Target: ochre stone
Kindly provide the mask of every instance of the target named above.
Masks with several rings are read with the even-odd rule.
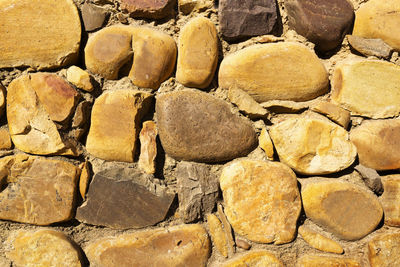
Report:
[[[210,235],[214,245],[217,249],[220,254],[225,257],[228,257],[228,242],[225,235],[221,222],[214,214],[210,214],[206,215],[207,223],[209,229]]]
[[[121,4],[121,8],[126,11],[133,17],[156,19],[160,19],[165,17],[172,13],[173,8],[175,1],[171,0],[118,0]]]
[[[230,101],[238,107],[240,111],[241,111],[249,117],[249,118],[254,119],[267,118],[269,114],[267,110],[265,109],[250,96],[249,94],[242,90],[237,88],[230,88],[228,92],[228,97]]]
[[[271,139],[266,129],[267,128],[263,128],[260,134],[259,139],[259,145],[264,151],[267,157],[267,159],[272,160],[273,160],[274,154],[274,147]]]
[[[11,141],[10,134],[7,128],[1,128],[0,131],[0,150],[4,150],[11,149],[12,145]]]
[[[67,71],[67,80],[78,88],[89,92],[93,91],[94,88],[91,82],[91,79],[89,73],[76,66],[71,66]]]
[[[156,169],[156,164],[155,160],[157,155],[157,144],[156,140],[158,132],[156,124],[152,121],[145,121],[143,125],[139,135],[140,143],[140,154],[138,163],[138,167],[146,173],[150,174],[154,174]]]
[[[384,212],[384,216],[385,224],[391,226],[400,227],[400,175],[398,174],[396,175],[392,175],[382,176],[382,180],[384,191],[380,199]]]
[[[220,265],[222,267],[243,267],[241,266],[251,267],[266,266],[283,267],[284,265],[283,264],[275,255],[268,251],[260,250],[252,250],[254,251],[247,252],[240,254],[229,260],[225,262]]]
[[[369,262],[371,267],[385,267],[400,266],[400,233],[395,233],[393,234],[382,234],[377,236],[367,244],[368,250],[368,256]]]
[[[350,112],[332,103],[325,101],[320,101],[311,107],[311,110],[327,116],[330,119],[340,125],[346,129],[350,121]]]
[[[2,117],[4,113],[4,108],[6,104],[6,89],[2,84],[0,81],[0,117]]]
[[[297,262],[296,267],[329,267],[360,267],[362,266],[359,261],[354,259],[348,258],[343,258],[335,257],[323,256],[305,255],[300,258]]]
[[[179,11],[186,15],[192,12],[200,12],[207,9],[213,8],[214,4],[214,1],[212,0],[178,0],[178,3]]]
[[[89,167],[89,162],[87,161],[80,165],[81,171],[81,173],[79,179],[79,191],[82,198],[83,199],[85,199],[87,190],[90,180],[91,177]]]
[[[222,223],[223,228],[227,242],[228,250],[228,256],[231,257],[234,255],[235,251],[235,243],[233,239],[232,230],[232,228],[226,217],[225,212],[224,214],[223,208],[221,203],[220,202],[217,206],[218,215]]]
[[[343,249],[340,244],[339,244],[333,240],[322,235],[316,232],[305,226],[300,226],[298,230],[299,233],[306,242],[312,247],[322,251],[335,253],[339,254],[343,254]]]

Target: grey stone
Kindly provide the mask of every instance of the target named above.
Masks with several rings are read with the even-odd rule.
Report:
[[[106,10],[102,8],[92,4],[90,4],[86,2],[82,7],[81,9],[82,13],[82,17],[84,25],[86,31],[93,31],[100,28],[103,25],[106,18],[107,14]]]
[[[353,35],[349,35],[348,34],[347,39],[351,47],[357,51],[365,56],[375,56],[381,58],[388,59],[391,55],[393,50],[394,49],[382,40],[380,39],[369,39]]]
[[[362,165],[357,165],[356,167],[355,165],[355,170],[360,173],[365,184],[374,192],[380,196],[383,192],[383,186],[380,175],[378,174],[376,170],[366,167]]]

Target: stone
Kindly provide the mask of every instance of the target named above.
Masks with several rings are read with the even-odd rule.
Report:
[[[223,168],[220,178],[220,185],[223,195],[225,209],[225,213],[235,232],[249,240],[261,243],[267,243],[282,244],[291,242],[295,237],[296,227],[296,223],[301,211],[301,203],[300,196],[297,185],[297,179],[292,170],[282,163],[243,159],[232,162]]]
[[[371,267],[385,267],[398,266],[400,263],[400,259],[399,255],[400,251],[400,233],[395,233],[393,234],[382,234],[377,236],[369,242],[367,246],[368,250],[368,256],[369,262]]]
[[[378,195],[380,195],[384,192],[383,186],[380,175],[378,174],[376,170],[369,168],[366,167],[360,164],[354,167],[354,168],[361,176],[365,185],[369,187],[372,191]]]
[[[245,250],[249,250],[251,248],[251,244],[250,244],[246,241],[242,239],[236,239],[236,243],[237,247],[241,248]]]
[[[175,1],[171,0],[151,0],[153,1],[145,0],[119,0],[122,10],[128,12],[133,18],[138,18],[160,19],[170,15],[173,11]]]
[[[341,254],[343,253],[343,249],[340,244],[339,244],[333,240],[322,235],[314,231],[307,227],[303,225],[299,227],[298,231],[299,233],[306,242],[312,247],[321,251],[334,253]]]
[[[241,111],[245,114],[250,118],[253,119],[268,118],[269,112],[264,108],[252,98],[249,94],[244,91],[240,89],[234,87],[229,89],[228,93],[228,97],[230,101],[238,107],[240,111]]]
[[[17,266],[33,267],[40,266],[59,266],[82,267],[82,256],[77,244],[69,239],[63,232],[47,229],[40,229],[42,230],[32,231],[20,230],[12,233],[6,241],[8,245],[13,248],[6,252],[6,256]]]
[[[350,112],[333,103],[325,101],[320,101],[314,105],[310,108],[314,111],[324,115],[333,121],[340,125],[346,129],[347,129],[348,126],[350,121]]]
[[[260,103],[261,106],[266,109],[270,112],[277,114],[282,113],[300,113],[305,110],[310,108],[311,104],[312,103],[317,100],[313,100],[304,102],[298,102],[283,100],[271,100],[266,102]]]
[[[275,255],[268,251],[262,250],[254,250],[247,252],[240,254],[239,254],[233,258],[225,262],[220,265],[222,267],[235,267],[246,266],[250,267],[265,266],[283,267],[284,265],[283,264]]]
[[[197,17],[190,20],[180,31],[178,46],[178,56],[177,63],[176,80],[185,86],[203,89],[209,86],[214,76],[217,67],[218,59],[218,39],[216,27],[209,19],[202,17]]]
[[[226,217],[225,213],[224,213],[222,205],[220,203],[217,205],[217,209],[219,217],[222,223],[223,228],[227,242],[228,252],[228,256],[231,257],[234,255],[235,251],[235,243],[233,239],[232,230],[232,228]]]
[[[377,38],[381,39],[396,50],[400,50],[400,29],[398,26],[400,7],[397,0],[389,0],[385,1],[375,0],[370,0],[359,8],[356,13],[356,17],[353,31],[353,35],[360,36],[366,38]]]
[[[309,0],[290,0],[285,2],[285,8],[288,14],[289,26],[299,34],[302,35],[315,44],[315,49],[323,52],[331,50],[339,46],[342,42],[346,34],[351,31],[354,18],[354,9],[352,4],[346,0],[325,0],[321,1]]]
[[[256,135],[252,126],[248,121],[232,113],[231,108],[226,102],[216,98],[206,93],[192,90],[184,90],[164,94],[157,97],[156,106],[156,113],[161,143],[166,153],[175,159],[200,162],[218,162],[230,160],[241,156],[245,156],[256,147],[257,142]]]
[[[83,101],[79,103],[76,108],[75,113],[72,120],[72,128],[86,128],[86,125],[89,120],[91,103],[88,101]]]
[[[98,29],[101,28],[105,21],[107,14],[106,10],[98,6],[86,2],[82,5],[81,10],[82,18],[84,25],[86,31],[90,32]]]
[[[89,92],[93,91],[94,88],[91,82],[91,78],[88,72],[87,72],[76,66],[72,66],[68,68],[67,73],[67,80],[78,88],[83,90]]]
[[[398,136],[400,136],[400,119],[389,119],[387,120],[373,120],[365,121],[359,126],[351,130],[350,135],[351,142],[357,147],[359,162],[366,167],[378,170],[392,170],[400,168],[400,155],[398,152],[400,148],[400,142],[398,142]]]
[[[314,267],[325,266],[346,267],[360,267],[362,266],[358,260],[349,258],[343,258],[327,256],[307,255],[305,255],[300,258],[297,262],[296,266],[299,267]]]
[[[197,224],[191,225],[181,225],[165,228],[159,228],[133,233],[103,238],[92,242],[85,250],[87,256],[92,266],[116,266],[120,267],[141,266],[149,266],[172,267],[184,266],[191,267],[206,267],[211,250],[211,245],[207,233],[203,227]]]
[[[0,118],[2,117],[4,113],[4,109],[6,105],[6,92],[7,92],[5,87],[3,86],[1,82],[0,83]]]
[[[155,160],[157,155],[157,142],[156,140],[158,132],[156,124],[152,121],[145,121],[143,125],[139,135],[140,145],[140,154],[138,163],[138,167],[148,174],[154,174],[156,170]]]
[[[382,180],[384,191],[381,197],[380,196],[380,201],[384,211],[384,218],[385,224],[390,226],[399,227],[400,225],[400,175],[392,175],[382,176]]]
[[[400,108],[398,104],[400,97],[397,90],[400,90],[400,66],[388,62],[375,60],[352,60],[341,64],[335,68],[332,80],[332,90],[331,97],[334,103],[340,104],[344,108],[350,111],[352,115],[359,115],[375,119],[392,117],[400,114]]]
[[[338,237],[342,239],[351,241],[361,239],[375,229],[382,219],[383,211],[381,206],[376,196],[371,192],[349,182],[335,181],[328,181],[313,182],[306,185],[302,191],[302,200],[304,209],[307,217]]]
[[[214,7],[214,0],[178,0],[178,3],[179,11],[186,15],[193,12],[200,12],[205,10],[210,9]]]
[[[5,68],[29,66],[35,69],[43,69],[56,68],[69,65],[74,63],[78,60],[78,56],[81,37],[81,29],[80,20],[77,8],[72,0],[62,0],[58,1],[48,0],[30,0],[8,1],[4,0],[0,2],[0,34],[1,38],[0,43],[0,68]]]
[[[92,109],[91,124],[87,138],[86,147],[87,151],[94,156],[109,161],[114,161],[133,162],[137,144],[137,138],[139,131],[141,120],[150,108],[152,100],[152,95],[148,93],[129,89],[119,89],[121,90],[106,91],[101,96],[96,99]]]
[[[349,136],[347,131],[336,124],[331,122],[325,118],[318,116],[314,118],[299,115],[285,120],[279,123],[275,124],[269,129],[269,133],[281,162],[286,164],[297,172],[302,174],[311,175],[326,174],[338,172],[350,166],[354,161],[357,154],[357,149],[349,140]]]
[[[1,128],[0,131],[0,150],[7,150],[12,148],[11,137],[10,139],[10,134],[7,128]]]
[[[220,31],[226,40],[236,40],[256,36],[267,34],[273,32],[277,26],[279,17],[276,1],[272,0],[261,0],[256,2],[248,0],[243,1],[241,0],[220,0],[218,13],[220,22]]]
[[[220,66],[219,73],[219,86],[226,89],[238,88],[246,92],[258,102],[264,102],[270,100],[281,100],[304,101],[310,100],[326,93],[329,85],[328,74],[324,66],[313,51],[301,44],[286,42],[279,43],[257,44],[238,51],[224,58]]]
[[[210,170],[206,165],[186,162],[180,162],[177,166],[176,174],[180,213],[185,223],[189,223],[201,219],[204,215],[213,211],[218,197],[218,179]]]
[[[210,235],[214,245],[217,249],[220,254],[226,258],[227,256],[228,258],[228,242],[225,235],[221,222],[214,214],[209,214],[205,217],[207,218],[207,223],[209,230]]]
[[[79,171],[77,167],[70,163],[59,160],[53,160],[20,154],[19,155],[6,157],[0,160],[0,170],[1,176],[0,183],[3,189],[0,194],[0,219],[32,224],[39,225],[47,225],[59,222],[67,221],[73,218],[74,212],[78,178]]]
[[[365,56],[374,56],[380,58],[389,59],[394,49],[387,44],[381,39],[370,39],[357,36],[353,35],[347,35],[347,39],[351,47],[358,52]]]
[[[263,128],[260,134],[259,139],[259,145],[264,151],[266,155],[268,160],[273,160],[274,156],[274,147],[271,139],[266,129],[267,128]]]
[[[80,221],[89,224],[105,226],[116,229],[141,228],[154,225],[164,219],[174,199],[174,195],[166,192],[164,188],[156,185],[144,176],[133,169],[128,168],[124,169],[114,168],[96,173],[93,178],[86,196],[86,202],[81,206],[77,210],[76,218]]]
[[[80,165],[81,173],[79,179],[79,192],[83,200],[87,199],[86,198],[86,194],[87,190],[91,177],[90,169],[89,164],[91,164],[87,161],[86,161]]]

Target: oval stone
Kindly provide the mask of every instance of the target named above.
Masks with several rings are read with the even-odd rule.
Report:
[[[241,267],[243,266],[250,267],[265,266],[282,267],[284,266],[282,262],[272,253],[268,251],[262,250],[255,250],[253,251],[252,251],[240,254],[229,260],[225,262],[220,265],[222,267]]]

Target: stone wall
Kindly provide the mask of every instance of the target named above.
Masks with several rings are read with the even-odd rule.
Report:
[[[177,0],[90,0],[0,0],[0,102],[1,108],[0,149],[0,266],[373,266],[400,266],[400,175],[397,171],[400,167],[400,63],[398,51],[400,47],[400,2],[396,0],[277,0]]]

